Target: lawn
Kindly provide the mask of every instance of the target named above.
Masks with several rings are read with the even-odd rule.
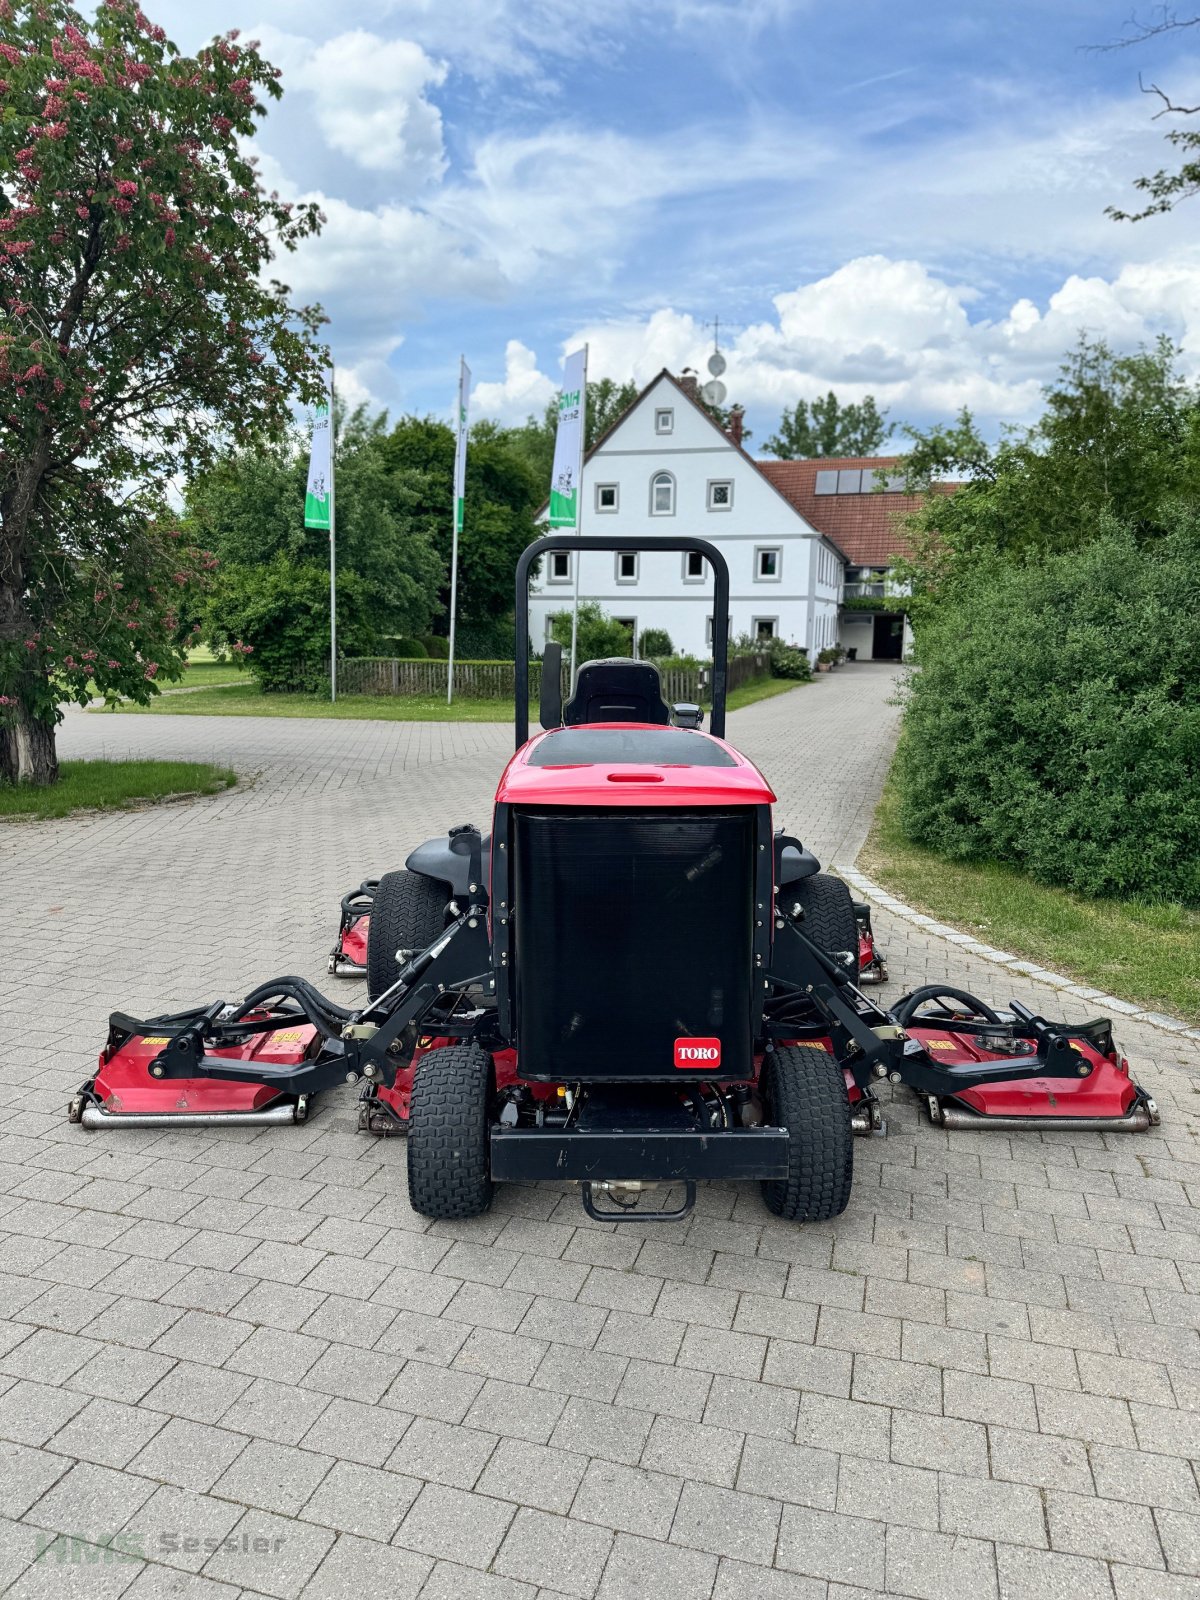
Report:
[[[326,697],[307,694],[263,694],[253,683],[237,682],[229,687],[209,687],[185,694],[159,696],[146,707],[122,702],[117,714],[219,715],[367,719],[410,721],[443,721],[508,722],[512,716],[509,702],[496,699],[458,699],[448,708],[443,695],[389,697],[345,694],[333,705]],[[761,679],[732,692],[727,707],[734,710],[799,686],[791,680]]]
[[[1200,910],[1169,903],[1086,899],[1071,892],[1041,884],[1000,863],[952,863],[904,838],[898,825],[896,792],[889,782],[876,814],[873,830],[857,862],[864,872],[914,907],[994,945],[1142,1007],[1176,1015],[1196,1026],[1200,1021]]]
[[[0,784],[0,817],[59,818],[77,810],[123,808],[179,796],[213,794],[235,785],[238,779],[234,771],[207,763],[143,760],[79,760],[61,762],[59,783],[47,788]]]

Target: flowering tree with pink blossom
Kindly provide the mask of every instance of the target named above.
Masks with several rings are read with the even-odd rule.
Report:
[[[233,33],[185,58],[130,0],[106,0],[89,20],[61,0],[0,0],[0,780],[55,781],[55,729],[62,700],[124,695],[144,702],[157,692],[156,679],[179,675],[197,588],[216,561],[183,534],[164,510],[171,481],[194,475],[227,441],[278,438],[290,424],[292,403],[321,397],[323,354],[316,341],[320,311],[291,306],[287,286],[265,280],[270,260],[321,226],[315,206],[292,206],[265,191],[245,147],[268,98],[280,97],[279,72]]]

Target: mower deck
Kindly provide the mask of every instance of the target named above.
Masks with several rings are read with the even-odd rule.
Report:
[[[363,881],[359,888],[344,896],[341,902],[339,928],[336,940],[328,959],[328,972],[334,977],[360,979],[366,977],[370,914],[379,880],[369,879]]]

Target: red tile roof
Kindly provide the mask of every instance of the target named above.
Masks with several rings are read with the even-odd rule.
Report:
[[[894,556],[912,552],[900,522],[905,514],[921,507],[921,497],[891,492],[872,492],[852,494],[815,494],[815,482],[817,471],[859,468],[884,469],[896,466],[899,457],[818,458],[786,461],[757,460],[758,469],[810,523],[845,552],[851,565],[886,566]]]

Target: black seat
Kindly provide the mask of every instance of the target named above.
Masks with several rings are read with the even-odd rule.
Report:
[[[563,722],[567,727],[600,722],[636,722],[663,725],[670,725],[670,713],[662,697],[660,673],[653,663],[628,658],[609,658],[585,662],[577,670],[573,696],[563,709]]]

